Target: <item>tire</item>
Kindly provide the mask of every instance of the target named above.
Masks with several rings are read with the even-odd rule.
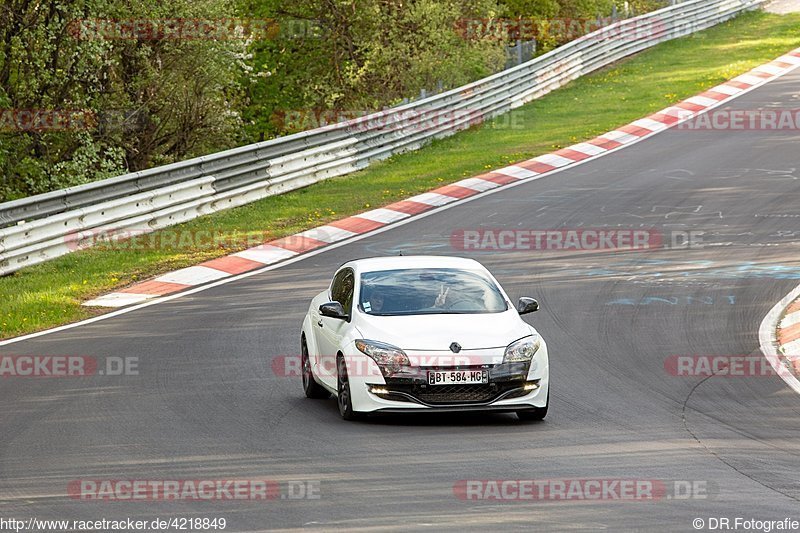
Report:
[[[542,421],[546,416],[548,412],[549,404],[549,398],[550,394],[548,389],[547,401],[545,406],[540,408],[535,408],[524,410],[516,411],[517,417],[522,421]]]
[[[341,417],[345,420],[350,421],[360,418],[359,413],[353,410],[351,393],[346,364],[344,357],[340,355],[337,358],[337,387],[338,391],[337,398],[337,403]]]
[[[323,387],[317,383],[311,370],[310,360],[305,337],[301,338],[301,361],[303,385],[305,396],[312,399],[326,399],[330,397],[330,393]]]

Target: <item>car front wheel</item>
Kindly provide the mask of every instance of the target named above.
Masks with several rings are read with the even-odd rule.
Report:
[[[549,398],[550,394],[548,388],[547,400],[545,406],[540,408],[535,408],[523,410],[516,411],[517,417],[522,421],[539,421],[543,420],[546,416],[548,411],[549,403]]]
[[[309,354],[305,337],[303,337],[301,341],[301,359],[303,386],[306,397],[313,399],[326,399],[330,397],[330,393],[320,385],[316,381],[312,373]]]
[[[354,420],[359,418],[358,413],[353,410],[350,383],[348,377],[347,369],[345,359],[340,354],[337,358],[337,372],[338,394],[337,401],[340,414],[344,420]]]

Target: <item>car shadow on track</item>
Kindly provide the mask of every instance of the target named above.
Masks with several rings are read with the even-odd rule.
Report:
[[[365,416],[353,422],[340,421],[344,424],[352,423],[361,425],[417,427],[467,427],[490,426],[544,426],[547,421],[538,421],[526,422],[520,421],[514,413],[471,412],[455,413],[440,413],[390,413],[384,414],[376,413]],[[331,416],[333,420],[340,419],[336,402],[332,399],[320,402],[319,407],[324,407],[325,416]]]
[[[358,422],[377,425],[414,426],[420,427],[435,426],[463,427],[484,426],[517,426],[521,425],[529,426],[543,425],[547,422],[522,422],[512,413],[410,413],[408,414],[386,414],[369,416]]]

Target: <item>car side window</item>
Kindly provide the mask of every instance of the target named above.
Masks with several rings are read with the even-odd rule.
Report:
[[[336,274],[332,283],[331,290],[331,296],[332,300],[341,303],[345,311],[349,315],[352,311],[352,307],[354,291],[355,278],[352,269],[347,268]]]
[[[342,289],[343,279],[347,271],[347,269],[340,271],[335,275],[331,285],[330,292],[330,297],[332,301],[340,301],[339,298],[342,293]]]

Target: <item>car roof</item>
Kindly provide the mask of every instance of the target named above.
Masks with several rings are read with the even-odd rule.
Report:
[[[367,272],[400,269],[423,268],[445,268],[475,270],[486,270],[479,262],[472,259],[449,256],[420,256],[399,256],[377,257],[353,260],[346,263],[342,266],[352,267],[361,272]]]

